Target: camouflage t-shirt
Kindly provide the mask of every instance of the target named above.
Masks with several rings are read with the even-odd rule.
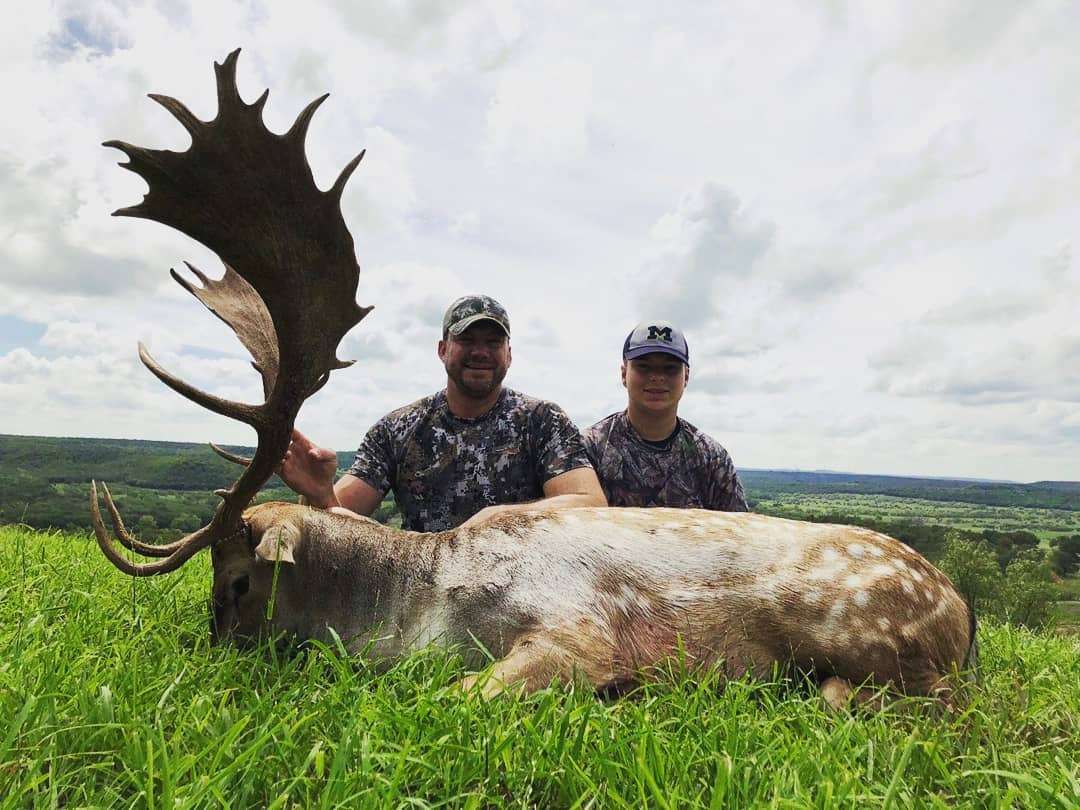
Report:
[[[532,501],[543,497],[543,483],[575,468],[590,466],[579,430],[558,406],[505,388],[494,406],[481,417],[470,419],[456,417],[450,412],[444,391],[391,412],[370,428],[348,472],[383,493],[392,488],[403,517],[403,528],[416,531],[439,531],[456,527],[483,508],[492,505]]]
[[[700,508],[724,511],[748,511],[744,492],[729,454],[720,444],[681,418],[669,443],[649,443],[633,428],[625,411],[605,418],[584,432],[586,447],[610,506]]]

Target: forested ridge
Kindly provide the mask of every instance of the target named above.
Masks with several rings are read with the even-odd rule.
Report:
[[[36,528],[88,529],[88,486],[91,479],[108,483],[129,523],[148,538],[192,530],[207,520],[219,501],[212,490],[229,485],[238,475],[236,466],[216,455],[206,444],[134,440],[38,437],[0,435],[0,523],[21,523]],[[740,473],[752,507],[783,493],[883,495],[939,501],[956,501],[997,506],[1080,511],[1080,482],[1040,482],[1025,484],[820,472],[745,470]],[[941,547],[948,528],[925,520],[884,522],[847,513],[798,514],[775,508],[771,512],[804,519],[860,523],[899,537],[934,558]],[[996,531],[985,536],[994,546],[1023,547],[1038,543],[1033,534]],[[293,498],[276,476],[265,486],[262,498]],[[338,453],[339,468],[347,469],[354,455],[352,450]],[[386,520],[394,510],[391,496],[375,516]],[[227,446],[236,453],[251,454],[252,448]]]

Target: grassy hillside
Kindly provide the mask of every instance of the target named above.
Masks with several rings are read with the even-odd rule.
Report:
[[[205,553],[174,575],[136,581],[118,574],[84,535],[42,534],[9,527],[0,530],[0,808],[72,806],[202,808],[449,806],[594,807],[1076,807],[1080,802],[1080,645],[1074,640],[995,626],[981,630],[983,678],[964,710],[944,717],[917,701],[883,714],[829,715],[808,685],[790,682],[695,683],[680,676],[621,700],[603,701],[581,691],[554,687],[529,698],[483,702],[453,689],[463,670],[453,656],[433,652],[416,656],[380,675],[365,661],[319,645],[292,657],[208,647],[206,602],[210,567]]]

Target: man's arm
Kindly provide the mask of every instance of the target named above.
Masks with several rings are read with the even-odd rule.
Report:
[[[333,501],[321,507],[339,514],[344,514],[348,516],[371,516],[382,501],[384,494],[363,480],[351,474],[344,474],[333,487]]]
[[[544,497],[540,500],[524,503],[496,505],[484,508],[462,524],[463,527],[474,527],[484,525],[499,515],[514,513],[524,513],[557,509],[592,507],[607,507],[607,502],[594,470],[590,467],[580,467],[561,474],[550,479],[543,484]]]
[[[580,467],[551,478],[543,484],[544,499],[533,503],[546,508],[607,507],[607,502],[594,469],[590,467]]]

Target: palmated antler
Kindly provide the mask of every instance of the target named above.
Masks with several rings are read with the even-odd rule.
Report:
[[[177,99],[150,94],[188,130],[193,142],[186,152],[146,149],[115,140],[103,144],[124,151],[130,162],[119,164],[143,177],[150,189],[140,204],[115,211],[114,215],[150,219],[171,226],[213,250],[225,264],[225,277],[214,281],[189,264],[198,286],[171,271],[174,278],[231,328],[251,354],[262,379],[265,402],[255,405],[225,400],[195,388],[159,366],[140,343],[139,358],[165,384],[207,409],[252,425],[259,439],[254,453],[244,471],[230,489],[217,491],[223,499],[208,525],[164,547],[141,543],[128,534],[106,488],[105,495],[118,541],[132,551],[164,558],[154,563],[132,564],[113,546],[101,518],[95,485],[91,490],[91,514],[98,543],[108,559],[125,572],[138,576],[172,572],[198,551],[243,529],[242,512],[278,466],[289,444],[295,418],[304,400],[325,385],[331,370],[351,365],[335,356],[342,337],[371,310],[354,302],[359,272],[352,239],[341,214],[340,201],[345,184],[364,154],[351,160],[328,191],[317,189],[303,146],[311,117],[326,95],[308,104],[285,135],[269,132],[261,118],[268,91],[250,105],[241,100],[236,84],[238,49],[216,66],[218,114],[211,122],[200,121]]]

